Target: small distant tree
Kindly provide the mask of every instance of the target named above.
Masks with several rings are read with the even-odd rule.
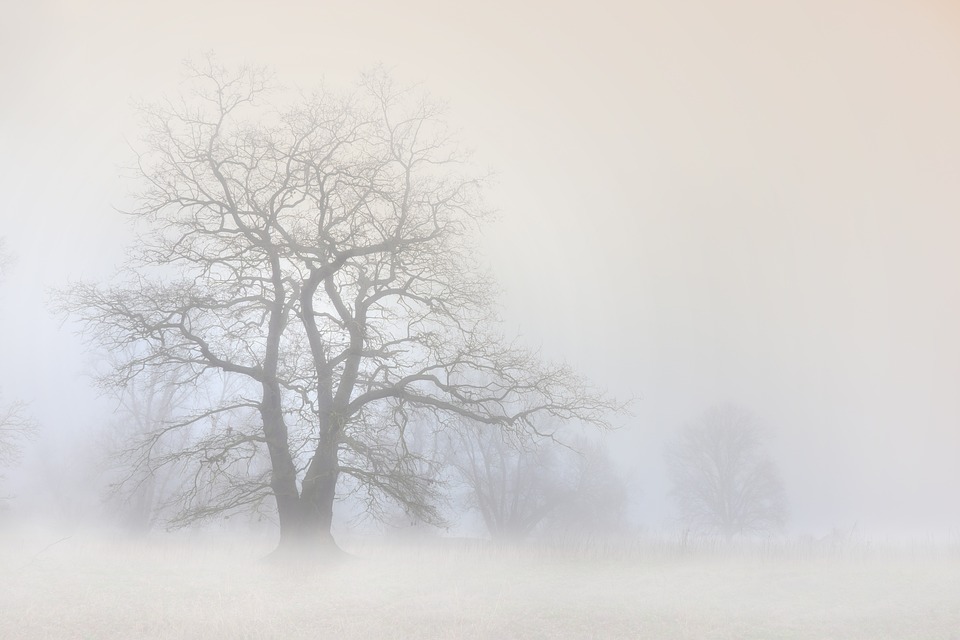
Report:
[[[520,437],[516,434],[490,429],[486,425],[460,420],[457,429],[448,432],[447,459],[455,474],[464,486],[468,506],[479,513],[489,534],[494,540],[521,539],[529,535],[566,497],[569,488],[555,481],[558,474],[559,461],[556,449],[543,441]]]
[[[612,471],[605,451],[598,445],[574,437],[568,447],[554,438],[533,437],[491,429],[486,425],[461,420],[456,428],[446,430],[446,460],[452,471],[454,480],[464,486],[467,505],[479,513],[490,536],[495,540],[521,540],[536,531],[554,530],[563,532],[594,533],[608,529],[621,521],[626,503],[626,490],[620,478]]]
[[[145,375],[131,381],[125,388],[113,389],[118,395],[115,417],[103,435],[101,463],[105,463],[112,471],[105,504],[122,526],[132,533],[147,533],[163,516],[164,507],[183,486],[185,469],[179,464],[180,456],[169,456],[189,445],[196,436],[187,430],[172,427],[181,421],[189,408],[190,393],[186,387],[170,383],[160,370],[151,370]]]
[[[3,471],[11,466],[19,460],[24,442],[33,436],[35,432],[35,423],[27,413],[25,403],[16,400],[7,405],[0,400],[0,478],[3,478]],[[11,255],[6,251],[4,240],[0,237],[0,279],[5,275],[11,261]]]
[[[371,518],[382,522],[391,534],[410,537],[436,535],[451,524],[449,518],[450,497],[447,491],[447,470],[444,465],[443,435],[438,433],[435,422],[428,415],[410,416],[397,438],[384,437],[379,444],[381,465],[390,469],[389,475],[394,478],[392,484],[403,486],[405,494],[402,498],[391,496],[388,485],[379,491],[369,484],[353,482],[348,485],[356,503],[362,507],[363,514],[359,519]]]
[[[628,528],[627,509],[629,498],[628,485],[611,459],[607,448],[602,441],[581,438],[575,440],[571,449],[565,452],[564,476],[569,488],[567,499],[561,502],[546,518],[543,526],[544,532],[551,532],[563,535],[574,535],[603,536],[623,533]]]
[[[35,428],[34,421],[27,415],[25,403],[18,401],[7,404],[0,404],[0,477],[2,477],[2,470],[7,468],[19,460],[23,443],[33,435]]]
[[[740,535],[772,533],[782,528],[786,519],[785,492],[776,466],[764,451],[762,434],[754,418],[747,410],[731,405],[722,405],[710,409],[697,420],[687,425],[667,448],[668,471],[672,482],[671,494],[677,506],[681,523],[691,532],[710,535],[720,535],[727,539]]]

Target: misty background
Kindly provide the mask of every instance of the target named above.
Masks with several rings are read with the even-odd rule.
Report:
[[[662,448],[678,428],[717,402],[732,401],[752,410],[770,432],[769,450],[781,469],[789,503],[789,531],[819,533],[838,527],[888,535],[955,532],[960,525],[960,331],[959,271],[960,206],[960,12],[948,2],[896,0],[768,3],[710,2],[555,4],[342,3],[265,5],[245,2],[137,6],[119,2],[6,2],[0,32],[0,232],[17,261],[0,286],[0,386],[4,398],[27,400],[41,432],[4,484],[9,492],[57,509],[57,486],[83,458],[90,436],[110,421],[113,405],[92,387],[93,362],[70,324],[49,311],[49,290],[79,278],[99,281],[114,273],[132,236],[121,209],[132,186],[121,177],[139,130],[131,103],[174,93],[184,57],[212,50],[226,63],[263,63],[297,86],[350,83],[359,71],[383,63],[401,80],[418,82],[449,105],[449,119],[497,179],[485,197],[501,214],[485,231],[486,257],[502,289],[503,317],[525,342],[570,365],[620,398],[638,398],[610,441],[612,454],[634,489],[630,516],[638,525],[656,530],[671,523]]]

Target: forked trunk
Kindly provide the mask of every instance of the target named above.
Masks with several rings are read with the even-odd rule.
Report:
[[[331,528],[336,487],[339,475],[339,468],[337,452],[337,437],[331,428],[323,429],[317,448],[309,465],[303,482],[301,496],[301,506],[307,528],[329,533]]]
[[[292,516],[285,519],[281,511],[280,520],[281,538],[277,554],[299,557],[312,555],[335,556],[341,553],[332,535],[331,530],[336,487],[339,475],[335,435],[329,433],[322,437],[304,478],[301,491],[295,504],[285,505]],[[278,495],[278,509],[282,509],[280,502]]]
[[[264,429],[264,433],[271,464],[271,488],[277,502],[279,521],[282,535],[285,530],[297,530],[299,522],[299,494],[297,488],[296,468],[289,451],[287,430],[282,413],[279,384],[274,381],[263,384],[263,398],[260,408]]]

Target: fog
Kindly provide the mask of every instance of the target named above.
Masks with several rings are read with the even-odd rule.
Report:
[[[615,528],[588,533],[610,558],[564,529],[569,552],[590,569],[608,631],[516,622],[521,614],[489,595],[467,616],[456,598],[437,605],[437,594],[453,583],[546,611],[536,598],[538,561],[560,586],[577,578],[545,524],[503,553],[395,541],[395,527],[364,516],[364,504],[345,494],[334,508],[334,536],[363,566],[334,570],[359,591],[362,580],[401,580],[376,560],[401,543],[436,561],[436,571],[394,586],[414,598],[406,608],[389,599],[376,605],[403,617],[402,628],[350,627],[347,613],[333,621],[350,637],[437,637],[612,636],[705,637],[723,611],[741,611],[726,628],[737,637],[761,637],[780,605],[769,600],[741,612],[762,586],[799,574],[782,595],[820,613],[829,605],[809,595],[824,585],[851,596],[849,617],[826,615],[823,626],[788,628],[786,637],[907,637],[944,637],[959,621],[944,613],[935,627],[871,626],[887,596],[869,590],[895,573],[918,590],[889,620],[923,620],[922,609],[950,612],[949,585],[955,590],[960,474],[960,291],[951,275],[959,271],[960,13],[951,2],[932,0],[762,2],[758,0],[594,3],[282,2],[131,3],[94,1],[7,3],[0,27],[0,236],[11,259],[0,280],[0,409],[21,400],[36,433],[19,443],[20,460],[0,470],[0,526],[16,544],[0,565],[18,576],[0,596],[21,609],[41,596],[56,565],[86,552],[121,571],[107,541],[127,539],[109,505],[104,449],[123,411],[95,385],[105,353],[80,337],[78,318],[54,309],[54,292],[114,279],[135,241],[129,210],[138,187],[130,168],[145,132],[135,106],[179,94],[186,60],[213,54],[224,66],[265,65],[287,91],[344,90],[375,68],[446,103],[444,119],[471,154],[473,168],[492,177],[481,197],[497,215],[480,227],[478,261],[496,282],[502,333],[548,362],[565,364],[627,408],[610,414],[611,432],[586,431],[621,490]],[[733,540],[728,554],[706,535],[694,565],[683,564],[687,526],[677,506],[666,450],[713,408],[732,406],[747,411],[782,485],[785,519],[775,532]],[[268,504],[266,518],[216,519],[171,535],[156,521],[150,548],[131,562],[146,591],[163,588],[145,578],[168,558],[185,566],[197,547],[210,572],[192,571],[178,599],[219,589],[235,608],[245,601],[210,577],[227,565],[253,566],[276,545],[278,530]],[[429,536],[486,539],[492,535],[455,476],[442,511],[448,521]],[[117,625],[117,637],[187,637],[203,615],[151,612],[149,629]],[[40,638],[51,630],[23,612],[0,626]],[[657,622],[630,614],[629,590],[651,597]],[[553,453],[531,464],[571,474],[578,457]],[[603,573],[625,556],[654,571],[642,577]],[[665,623],[681,607],[685,592],[708,603],[675,626]],[[519,581],[507,596],[496,578],[482,572],[488,561]],[[352,590],[338,606],[350,611],[371,605]],[[63,637],[113,637],[79,624]],[[217,637],[242,637],[233,622],[210,627]],[[716,595],[724,576],[738,576],[725,600]],[[839,560],[810,571],[807,555]],[[868,557],[859,574],[844,564]],[[429,609],[435,626],[418,628]],[[559,587],[555,603],[574,597]]]

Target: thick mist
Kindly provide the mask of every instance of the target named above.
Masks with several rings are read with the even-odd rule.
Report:
[[[416,479],[417,500],[394,505],[389,488],[369,499],[362,478],[338,485],[332,535],[358,562],[295,577],[313,586],[351,585],[327,621],[357,637],[464,636],[613,636],[706,637],[716,623],[739,637],[763,637],[782,613],[789,637],[891,637],[916,632],[929,606],[928,637],[948,637],[956,571],[960,435],[960,292],[950,277],[958,269],[960,132],[960,13],[947,2],[702,2],[466,4],[411,3],[127,3],[101,1],[14,3],[0,26],[0,241],[0,416],[12,437],[0,437],[0,533],[11,541],[0,565],[12,587],[0,592],[0,636],[43,637],[64,624],[79,638],[115,624],[118,637],[190,637],[191,624],[217,636],[238,637],[247,596],[224,585],[234,580],[287,581],[285,570],[256,563],[278,545],[279,523],[273,495],[166,534],[177,513],[176,492],[193,467],[171,465],[148,480],[119,453],[140,427],[183,420],[205,400],[168,393],[170,378],[141,379],[126,392],[105,391],[100,377],[127,356],[81,336],[81,313],[65,311],[65,293],[135,275],[128,259],[142,249],[150,225],[122,212],[138,207],[146,105],[175,104],[185,85],[184,60],[267,67],[285,105],[355,91],[361,73],[381,73],[443,105],[442,120],[482,183],[475,210],[487,212],[463,257],[493,283],[499,336],[550,366],[566,365],[598,395],[564,393],[550,401],[606,403],[609,432],[581,420],[545,423],[557,441],[507,434],[411,411],[388,457]],[[30,603],[95,584],[123,599],[125,574],[149,593],[185,587],[144,615],[142,629],[96,598],[82,606],[103,613],[90,620],[53,608],[31,618]],[[179,614],[191,599],[217,590],[229,601],[213,627],[203,609]],[[403,617],[401,628],[350,626],[350,613],[369,609]],[[207,398],[251,397],[250,388],[228,376],[203,388]],[[696,472],[717,466],[717,484],[738,487],[750,509],[715,506],[731,499]],[[283,618],[309,628],[292,601],[274,626],[257,627],[250,637],[283,637]],[[918,586],[910,599],[870,587],[893,577]],[[256,411],[228,415],[236,432],[257,433]],[[409,602],[361,590],[369,581],[410,596]],[[583,577],[583,608],[566,587]],[[541,573],[557,589],[549,599],[538,591]],[[266,474],[268,458],[251,455],[253,472]],[[179,576],[157,574],[169,559]],[[69,565],[70,582],[50,577]],[[829,606],[851,592],[848,608]],[[522,622],[527,607],[543,620]],[[633,593],[651,605],[642,615]],[[681,603],[689,592],[703,607]],[[432,568],[411,570],[412,557]]]

